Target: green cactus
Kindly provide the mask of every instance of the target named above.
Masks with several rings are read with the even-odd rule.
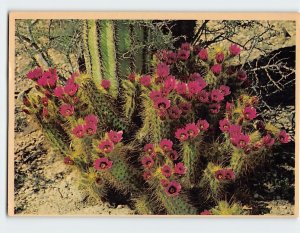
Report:
[[[199,158],[199,150],[197,142],[191,142],[187,141],[182,144],[182,149],[183,161],[184,163],[187,167],[186,181],[189,187],[190,186],[195,186],[199,181],[199,174],[197,170]]]

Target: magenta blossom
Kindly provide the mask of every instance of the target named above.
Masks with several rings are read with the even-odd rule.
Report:
[[[158,77],[160,77],[164,78],[168,76],[170,72],[169,66],[167,64],[163,63],[158,63],[160,64],[157,64],[156,72]]]
[[[170,181],[168,185],[165,189],[166,194],[169,196],[175,196],[179,195],[179,194],[181,190],[181,186],[178,182],[174,181]]]
[[[131,80],[129,81],[134,82],[136,77],[136,74],[134,73],[130,73],[128,76],[128,80]]]
[[[36,80],[39,79],[42,75],[43,74],[43,70],[39,67],[36,68],[32,70],[27,73],[27,78],[32,80]]]
[[[171,51],[170,50],[167,54],[167,64],[171,64],[170,65],[176,62],[177,58],[177,54],[175,52]]]
[[[108,136],[110,140],[114,143],[117,143],[121,141],[122,139],[123,131],[118,131],[118,132],[110,130],[110,132],[108,132]]]
[[[168,110],[168,112],[170,119],[174,119],[175,120],[180,118],[181,116],[182,110],[176,106],[171,106]]]
[[[209,105],[209,110],[212,114],[216,114],[220,111],[221,105],[218,103],[213,103]]]
[[[92,114],[88,114],[90,115],[87,115],[84,119],[86,123],[86,124],[97,125],[98,121],[99,121],[97,116]]]
[[[154,104],[155,108],[161,110],[165,110],[169,108],[170,106],[170,100],[169,100],[166,98],[159,98],[155,100]]]
[[[152,177],[152,173],[150,171],[146,171],[143,173],[143,177],[145,181],[147,181],[151,179]]]
[[[176,152],[178,151],[172,150],[171,151],[167,153],[167,155],[170,159],[174,161],[178,159],[179,157],[178,153]]]
[[[42,97],[40,100],[42,105],[46,107],[48,106],[48,100],[49,102],[48,97],[44,96],[46,97]]]
[[[241,50],[239,46],[235,44],[232,44],[229,48],[230,54],[231,56],[235,56],[239,55]]]
[[[163,97],[162,93],[163,92],[154,90],[150,92],[150,98],[152,101],[156,101],[158,99]]]
[[[188,59],[190,55],[190,51],[181,49],[180,48],[177,54],[178,59],[183,60],[184,61]]]
[[[60,114],[65,117],[68,116],[70,116],[74,114],[74,107],[72,105],[66,104],[64,104],[60,106]]]
[[[176,138],[181,141],[186,141],[188,138],[188,133],[185,128],[180,128],[176,130],[175,135]]]
[[[109,89],[111,84],[110,81],[111,80],[105,80],[105,79],[101,81],[101,86],[106,90],[108,90]]]
[[[274,145],[275,140],[276,139],[272,138],[270,134],[266,134],[268,135],[265,135],[262,139],[263,144],[267,147],[272,147],[273,143]]]
[[[204,210],[199,214],[202,215],[212,215],[212,213],[208,210],[204,209],[206,210]]]
[[[224,169],[219,169],[221,170],[217,170],[215,173],[215,176],[217,180],[221,181],[225,179],[226,174]]]
[[[57,74],[56,69],[52,69],[50,68],[49,70],[44,72],[40,78],[39,78],[37,82],[39,86],[46,87],[46,86],[51,87],[55,87],[56,83],[58,79],[58,75]]]
[[[200,131],[204,131],[203,132],[208,130],[209,126],[209,124],[206,119],[202,120],[200,120],[202,119],[198,120],[197,125],[199,127]]]
[[[161,173],[167,178],[171,176],[172,174],[172,170],[170,166],[166,165],[164,165],[161,169]]]
[[[109,153],[114,149],[114,145],[113,142],[107,139],[105,140],[103,140],[99,143],[98,148],[105,153]]]
[[[250,139],[249,135],[246,135],[241,133],[233,136],[231,139],[232,144],[238,148],[242,148],[242,149],[246,146],[247,146],[250,141]]]
[[[201,49],[198,54],[198,57],[203,61],[207,61],[208,59],[208,53],[207,49]]]
[[[197,96],[198,100],[202,103],[208,103],[209,101],[209,93],[207,91],[203,90],[201,91],[200,92]]]
[[[182,162],[178,162],[180,163],[175,164],[174,171],[175,174],[182,175],[186,173],[186,168]]]
[[[97,130],[97,126],[93,124],[88,124],[84,125],[84,128],[87,134],[90,135],[90,136],[95,134]]]
[[[230,125],[229,132],[230,137],[235,137],[237,134],[237,136],[241,134],[242,127],[239,125]]]
[[[189,137],[194,138],[198,136],[199,134],[199,130],[198,126],[194,123],[190,123],[186,125],[185,129],[187,132],[189,136]]]
[[[220,52],[216,54],[215,58],[217,63],[222,63],[224,60],[224,53],[222,52]]]
[[[229,120],[227,119],[223,119],[219,121],[219,127],[222,132],[229,132],[230,128],[230,124],[231,125]]]
[[[252,119],[256,118],[256,109],[254,107],[250,106],[246,107],[245,107],[243,111],[244,116],[246,120],[254,120]]]
[[[148,143],[150,144],[146,144],[144,147],[144,151],[149,153],[150,154],[154,152],[154,144]]]
[[[189,51],[191,48],[191,47],[190,43],[186,42],[181,44],[181,49]]]
[[[230,87],[229,87],[225,85],[221,85],[219,88],[219,89],[225,97],[226,96],[227,96],[231,94]]]
[[[220,74],[222,70],[222,66],[220,64],[216,64],[211,67],[211,71],[212,71],[214,75],[219,75]]]
[[[42,115],[44,118],[48,118],[49,115],[48,108],[44,107],[42,111]]]
[[[154,161],[152,157],[150,156],[144,156],[142,159],[142,166],[143,164],[144,168],[151,169],[153,167],[154,163]]]
[[[282,143],[287,143],[291,140],[290,139],[289,133],[288,135],[285,130],[281,130],[277,137],[278,137],[278,140]]]
[[[176,83],[175,77],[173,76],[168,76],[164,82],[164,90],[168,93],[175,89]]]
[[[75,83],[68,83],[64,88],[64,92],[70,96],[71,96],[75,95],[78,89],[79,85]]]
[[[181,110],[182,111],[182,115],[186,115],[190,110],[192,106],[193,105],[189,102],[182,102],[178,104],[178,106]]]
[[[167,187],[169,185],[169,181],[166,179],[162,179],[161,178],[160,183],[163,187]]]
[[[190,80],[195,80],[202,79],[202,76],[198,73],[194,73],[189,76]]]
[[[112,161],[107,158],[103,157],[104,158],[99,158],[95,160],[94,165],[94,167],[97,171],[102,170],[106,170],[111,168],[113,163]]]
[[[220,102],[224,99],[224,95],[223,94],[220,90],[216,89],[212,90],[211,93],[210,98],[211,96],[211,101]]]
[[[85,129],[84,125],[78,125],[72,130],[72,134],[74,134],[77,138],[81,138],[83,137],[85,133]]]
[[[241,81],[245,81],[247,79],[247,75],[245,71],[241,70],[240,69],[237,73],[237,79]]]
[[[233,103],[229,102],[226,102],[226,107],[225,105],[226,112],[231,112],[232,111],[234,106]]]
[[[147,87],[151,85],[151,76],[149,75],[144,75],[140,78],[140,82],[142,85]]]
[[[191,81],[187,83],[188,89],[189,94],[191,95],[195,95],[199,93],[203,88],[200,83],[199,81]]]
[[[175,88],[176,92],[180,95],[186,95],[187,93],[187,84],[182,82],[178,82]]]
[[[162,139],[159,145],[160,145],[161,149],[164,151],[168,151],[172,150],[173,144],[173,142],[171,140],[167,139]]]
[[[224,169],[225,171],[225,179],[228,180],[234,180],[235,178],[235,174],[233,170],[231,169]]]
[[[54,90],[54,96],[59,97],[57,98],[62,98],[64,94],[64,87],[56,87]]]

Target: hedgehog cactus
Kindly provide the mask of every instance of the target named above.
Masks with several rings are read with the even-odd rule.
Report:
[[[137,71],[142,72],[142,67],[152,65],[152,74],[133,73],[132,65],[141,55],[125,56],[135,41],[129,35],[129,22],[97,21],[88,20],[84,22],[84,50],[86,66],[86,74],[75,74],[66,79],[59,77],[54,69],[44,70],[38,68],[28,73],[28,78],[37,83],[35,88],[23,98],[25,112],[31,114],[37,119],[46,135],[56,148],[65,156],[64,160],[67,165],[76,165],[82,173],[87,185],[101,198],[111,188],[130,195],[139,214],[169,214],[174,215],[187,214],[242,214],[244,210],[236,203],[229,204],[223,200],[233,191],[227,187],[248,173],[251,173],[275,144],[286,143],[290,141],[288,133],[262,120],[255,123],[254,119],[260,118],[256,109],[258,99],[245,93],[242,87],[247,79],[245,72],[232,66],[240,50],[236,45],[224,50],[193,49],[190,44],[184,43],[177,51],[166,50],[156,51],[150,64],[142,64],[138,60]],[[141,28],[133,28],[132,32],[142,38]],[[122,104],[117,105],[115,99],[122,96]],[[205,210],[199,207],[199,203],[208,203]],[[100,83],[101,79],[111,81],[108,83]],[[111,43],[114,37],[117,43]],[[95,36],[98,32],[100,39]]]

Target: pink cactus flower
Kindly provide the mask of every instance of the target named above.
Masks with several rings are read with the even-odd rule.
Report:
[[[222,132],[229,132],[230,128],[230,124],[231,125],[229,120],[227,119],[223,119],[219,121],[219,127]]]
[[[171,167],[165,164],[161,169],[161,173],[167,178],[171,176],[172,175],[172,171]]]
[[[160,183],[163,187],[167,187],[169,185],[169,181],[166,179],[162,179],[161,178]]]
[[[173,150],[169,152],[168,151],[167,155],[170,159],[174,161],[178,159],[179,157],[178,153],[176,152],[178,151]]]
[[[179,49],[177,54],[177,58],[184,61],[188,60],[188,59],[190,55],[190,51],[187,50]]]
[[[226,102],[226,107],[225,105],[226,112],[231,112],[232,111],[234,106],[233,103],[229,102]]]
[[[42,114],[43,118],[48,118],[49,115],[48,108],[44,107],[42,111]]]
[[[36,68],[32,70],[27,73],[27,78],[32,80],[36,80],[39,79],[42,75],[43,74],[43,70],[39,67]]]
[[[146,144],[144,147],[144,151],[150,154],[154,152],[154,144],[148,143],[150,144]]]
[[[215,58],[217,63],[222,63],[224,60],[224,53],[222,52],[220,52],[216,54]]]
[[[256,118],[257,115],[256,110],[254,107],[250,106],[246,107],[245,107],[243,111],[244,116],[246,120],[254,120],[252,119]]]
[[[225,169],[225,179],[228,180],[234,180],[235,178],[235,174],[233,170],[231,169]]]
[[[70,96],[72,96],[76,94],[78,90],[79,86],[78,84],[74,83],[68,83],[64,88],[64,92]]]
[[[227,96],[231,94],[230,87],[229,87],[225,85],[221,85],[219,88],[219,89],[224,96]]]
[[[266,135],[265,135],[262,139],[263,144],[267,147],[272,147],[275,142],[275,139],[270,136],[272,135],[268,134]]]
[[[176,85],[176,80],[174,76],[168,76],[164,82],[164,90],[168,93],[175,89]]]
[[[99,149],[105,153],[109,153],[114,149],[114,145],[113,142],[107,139],[105,140],[100,141],[99,145],[98,146]]]
[[[91,114],[87,115],[84,119],[86,124],[95,125],[97,125],[98,121],[99,121],[97,116],[93,114]]]
[[[181,128],[177,129],[175,133],[175,137],[182,142],[182,141],[186,141],[188,138],[188,133],[185,128]]]
[[[211,96],[211,101],[220,102],[224,99],[224,95],[223,94],[220,90],[216,89],[212,90],[211,93],[210,98]]]
[[[64,163],[67,165],[74,165],[74,161],[72,160],[70,156],[66,156],[65,158],[64,156]]]
[[[152,173],[149,171],[144,171],[143,176],[144,180],[147,181],[151,179],[152,177]]]
[[[150,86],[151,84],[151,76],[149,75],[143,75],[140,80],[141,85],[145,86],[146,87]]]
[[[203,61],[207,61],[208,59],[208,53],[207,49],[201,49],[198,54],[198,57]]]
[[[142,159],[142,165],[145,167],[143,168],[150,169],[153,167],[154,163],[154,161],[152,157],[150,156],[144,156]]]
[[[221,181],[225,179],[226,174],[225,169],[219,169],[221,170],[217,170],[215,173],[215,176],[217,180]]]
[[[97,130],[97,125],[91,124],[86,124],[85,126],[84,124],[84,129],[87,134],[90,135],[90,136],[95,134]]]
[[[114,143],[117,143],[121,141],[122,139],[123,131],[118,131],[118,132],[110,130],[110,132],[108,132],[108,136],[110,140]]]
[[[70,116],[74,114],[74,107],[72,105],[66,104],[64,104],[60,106],[60,114],[65,117]]]
[[[187,93],[187,84],[182,82],[178,82],[176,85],[175,89],[178,94],[181,95],[186,95]]]
[[[219,103],[213,103],[209,105],[209,110],[212,114],[216,114],[219,113],[221,106]]]
[[[107,158],[103,157],[104,158],[99,158],[94,161],[94,168],[98,171],[103,170],[107,170],[111,168],[113,163],[113,161],[112,161]]]
[[[199,81],[191,81],[187,83],[188,89],[189,94],[192,95],[197,95],[203,88],[200,83]]]
[[[174,119],[175,120],[180,118],[181,116],[182,110],[176,106],[171,106],[168,110],[168,112],[170,119]]]
[[[194,138],[198,136],[200,131],[199,130],[198,126],[194,123],[190,123],[186,125],[185,129],[187,132],[189,137]]]
[[[170,72],[169,66],[167,64],[163,63],[158,63],[160,64],[157,64],[156,72],[158,77],[163,77],[163,78],[168,76]]]
[[[198,100],[202,103],[208,103],[209,101],[209,93],[207,91],[203,90],[202,91],[201,90],[197,96]]]
[[[131,80],[129,81],[134,82],[136,77],[136,74],[134,73],[130,73],[128,76],[128,80]]]
[[[284,143],[288,143],[290,142],[290,138],[289,134],[287,134],[285,130],[281,130],[277,137],[278,137],[278,139],[280,142],[286,144]]]
[[[173,142],[171,140],[167,139],[162,139],[159,145],[160,145],[161,149],[164,151],[171,151],[173,146]]]
[[[84,125],[78,125],[72,130],[72,134],[73,134],[78,138],[82,138],[85,134],[85,129]]]
[[[49,70],[44,72],[40,78],[39,78],[37,82],[39,86],[46,87],[46,86],[51,87],[55,87],[56,85],[57,79],[58,81],[58,76],[56,70],[50,68]]]
[[[246,135],[241,133],[241,134],[238,135],[238,134],[231,138],[231,140],[232,144],[238,148],[242,148],[242,149],[246,146],[247,146],[250,141],[250,139],[249,135]]]
[[[240,69],[237,73],[237,79],[241,81],[243,81],[247,80],[247,75],[245,71],[241,70]]]
[[[54,96],[59,97],[57,98],[62,98],[64,94],[64,87],[56,87],[54,90]]]
[[[241,134],[242,127],[240,125],[236,125],[232,124],[234,125],[230,125],[229,132],[230,137],[235,137]]]
[[[208,124],[207,120],[203,119],[205,120],[200,119],[199,121],[198,119],[197,125],[201,132],[202,130],[203,132],[208,130],[209,126],[209,122]]]
[[[222,66],[220,64],[216,64],[211,67],[211,71],[212,71],[214,75],[219,75],[220,74],[222,70]]]
[[[190,102],[182,102],[178,104],[178,106],[181,110],[182,111],[182,115],[186,115],[191,109],[192,105]]]
[[[206,210],[204,210],[199,214],[202,215],[212,215],[212,213],[208,210],[204,209]]]
[[[170,65],[176,62],[177,58],[177,54],[175,52],[171,51],[170,50],[167,54],[167,64],[171,64]]]
[[[190,43],[186,42],[181,44],[181,49],[189,51],[191,48],[191,47]]]
[[[105,80],[105,79],[101,81],[101,86],[106,90],[108,90],[109,89],[111,84],[110,81],[111,80]]]
[[[42,105],[46,107],[48,106],[48,98],[46,97],[42,97],[40,100]]]
[[[241,50],[239,46],[235,44],[232,44],[229,48],[230,55],[232,56],[236,56],[240,54]]]
[[[166,194],[169,196],[178,196],[181,190],[181,186],[178,182],[174,181],[170,181],[168,185],[165,189]]]
[[[186,168],[182,162],[178,162],[180,163],[175,164],[174,171],[175,174],[182,175],[186,173]]]
[[[162,93],[163,92],[154,90],[150,92],[150,98],[152,101],[156,101],[158,99],[163,97]]]
[[[170,100],[169,100],[166,98],[159,98],[155,100],[154,104],[155,108],[161,110],[165,110],[169,108],[170,106],[170,102],[171,104]]]
[[[198,73],[194,73],[189,76],[190,80],[194,81],[200,79],[202,79],[202,76]]]

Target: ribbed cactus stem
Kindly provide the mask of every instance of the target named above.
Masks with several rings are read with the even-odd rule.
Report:
[[[135,72],[138,73],[142,73],[143,71],[143,52],[144,34],[144,29],[140,23],[139,22],[135,22],[132,26],[132,37],[136,46],[135,50],[133,55],[134,59]]]
[[[92,66],[92,78],[93,80],[97,86],[97,87],[100,86],[101,80],[102,80],[101,69],[101,65],[100,60],[98,40],[97,33],[97,28],[96,21],[94,20],[87,20],[88,30],[88,43],[90,58]]]
[[[186,176],[186,180],[189,186],[193,187],[194,186],[198,183],[197,176],[197,165],[199,157],[199,151],[197,148],[195,143],[193,142],[185,141],[187,142],[183,142],[182,147],[183,162],[187,168]],[[199,177],[201,176],[199,175],[198,175]]]
[[[88,37],[88,32],[89,32],[87,20],[83,20],[82,23],[82,47],[83,53],[85,64],[86,72],[88,75],[92,75],[92,70],[90,54],[89,50]]]
[[[113,21],[109,20],[101,20],[99,21],[98,22],[99,26],[99,30],[100,46],[99,45],[101,56],[102,74],[102,78],[110,81],[110,87],[109,92],[110,92],[112,96],[117,97],[118,93],[119,83],[117,76],[116,69],[116,62],[117,64],[116,55],[115,40],[114,29],[114,25]]]

